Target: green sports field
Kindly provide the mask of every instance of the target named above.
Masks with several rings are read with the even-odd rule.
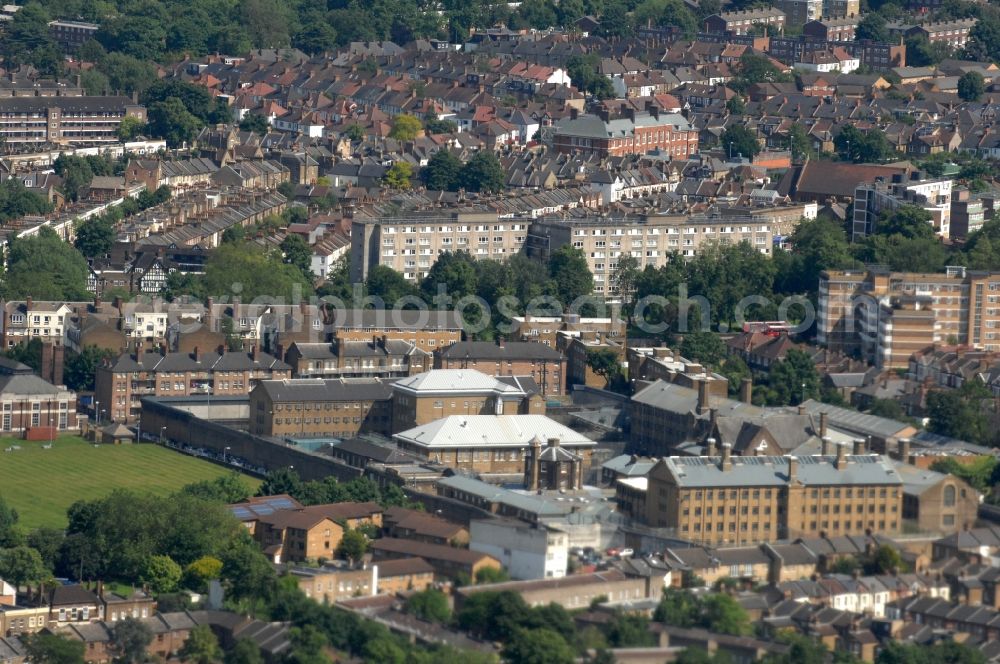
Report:
[[[218,465],[151,444],[111,446],[90,444],[77,437],[58,437],[50,449],[43,449],[44,442],[0,439],[0,495],[19,512],[21,525],[28,529],[40,526],[64,527],[66,523],[65,511],[75,500],[100,498],[115,489],[123,488],[165,495],[189,483],[217,477],[230,471]],[[245,476],[246,483],[255,488],[260,481]],[[2,451],[16,444],[22,449],[9,452]]]

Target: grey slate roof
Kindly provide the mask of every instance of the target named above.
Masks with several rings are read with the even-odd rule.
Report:
[[[391,382],[377,378],[371,379],[364,378],[312,379],[299,379],[261,380],[254,389],[264,391],[273,402],[355,401],[368,401],[389,400],[392,395]]]
[[[558,361],[562,359],[562,354],[555,350],[543,344],[535,342],[507,342],[502,345],[487,341],[467,341],[455,343],[439,351],[442,358],[450,359],[463,359],[467,357],[471,359],[502,360],[537,360]]]
[[[679,487],[758,486],[785,486],[788,482],[788,465],[790,457],[762,456],[733,456],[731,470],[723,471],[720,466],[721,457],[671,457],[661,460]],[[901,477],[887,456],[875,455],[846,455],[847,466],[839,471],[835,466],[836,456],[807,456],[798,459],[797,481],[806,486],[823,486],[847,484],[875,485],[902,484]]]

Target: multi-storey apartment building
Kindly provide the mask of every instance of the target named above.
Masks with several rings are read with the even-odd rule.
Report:
[[[915,25],[906,23],[893,23],[888,26],[890,34],[906,37],[917,36],[924,36],[929,42],[943,44],[953,49],[960,49],[965,46],[971,31],[978,21],[977,17],[950,20],[926,22]]]
[[[444,347],[461,340],[463,336],[463,320],[460,312],[440,310],[344,309],[337,308],[328,312],[329,328],[332,339],[343,341],[370,341],[374,335],[389,340],[400,340],[409,342],[418,348],[429,352],[438,347]],[[387,308],[393,303],[386,303]]]
[[[817,20],[824,16],[823,11],[825,2],[822,0],[775,0],[774,6],[782,11],[786,14],[786,24],[791,25],[802,25],[810,21]]]
[[[890,183],[879,177],[873,182],[860,183],[855,190],[852,226],[852,239],[856,241],[874,233],[880,215],[906,205],[918,206],[932,215],[931,221],[937,234],[946,239],[950,237],[951,195],[953,183],[952,179],[924,178],[915,170],[907,181],[902,175],[893,175]]]
[[[554,349],[535,342],[507,342],[500,338],[497,342],[460,342],[435,350],[434,365],[436,369],[474,369],[493,376],[518,376],[532,379],[543,396],[559,396],[565,392],[565,360],[562,354]]]
[[[869,270],[825,271],[820,276],[817,317],[817,342],[848,354],[858,353],[864,358],[887,368],[906,368],[910,354],[935,344],[956,343],[987,350],[1000,350],[1000,273],[977,272],[954,266],[943,273],[899,273],[875,269]]]
[[[545,400],[538,392],[536,383],[529,378],[514,376],[494,377],[473,369],[435,369],[424,373],[397,381],[393,385],[393,431],[402,431],[453,415],[518,414],[545,414]]]
[[[623,335],[625,328],[625,321],[616,317],[582,317],[577,314],[565,314],[561,316],[535,316],[528,314],[511,318],[511,339],[518,341],[530,341],[539,343],[552,348],[557,348],[557,338],[560,332],[575,333],[600,333],[607,336],[616,337]]]
[[[5,99],[0,112],[0,135],[8,144],[27,143],[86,144],[118,142],[118,127],[124,117],[132,117],[145,122],[146,114],[145,108],[124,97],[81,96],[77,97],[17,97]]]
[[[698,131],[681,114],[661,114],[652,107],[649,112],[638,112],[627,108],[623,117],[611,118],[607,115],[587,114],[571,117],[558,125],[553,138],[553,146],[556,152],[571,154],[596,155],[602,157],[642,154],[654,150],[661,150],[676,159],[684,159],[698,151]]]
[[[36,302],[29,296],[25,301],[8,301],[4,303],[3,317],[2,346],[6,349],[21,343],[26,343],[36,338],[44,342],[62,345],[74,311],[79,306],[86,306],[86,303],[55,302]]]
[[[285,438],[350,438],[362,433],[379,433],[388,436],[391,432],[391,383],[376,378],[346,379],[297,378],[297,379],[262,380],[250,392],[250,433],[263,436]]]
[[[816,20],[811,20],[805,23],[802,30],[803,34],[823,41],[836,42],[844,42],[853,41],[859,18],[855,15],[845,15],[837,18],[826,17]]]
[[[537,219],[530,224],[525,251],[528,256],[544,262],[555,251],[567,243],[584,252],[594,279],[595,295],[611,298],[616,296],[611,277],[621,255],[630,255],[638,260],[640,269],[646,266],[661,267],[673,253],[690,258],[706,245],[715,242],[728,243],[748,242],[762,253],[770,255],[774,236],[772,223],[766,220],[735,217],[652,216],[607,218],[596,216],[565,219]]]
[[[503,260],[520,252],[525,240],[529,219],[501,218],[496,211],[449,212],[439,211],[423,214],[416,213],[406,218],[356,218],[352,221],[351,236],[351,259],[352,281],[362,282],[374,266],[383,265],[402,273],[406,279],[415,282],[425,277],[439,254],[448,251],[468,251],[473,257]]]
[[[901,531],[903,482],[891,460],[881,455],[849,455],[845,445],[839,445],[836,456],[733,456],[729,447],[724,445],[720,457],[670,457],[660,460],[648,474],[646,521],[651,526],[671,529],[681,538],[702,544],[751,543],[803,537],[858,535],[874,532],[890,535]]]
[[[55,20],[48,23],[49,33],[52,39],[56,41],[66,51],[74,51],[96,34],[100,26],[96,24],[78,21],[64,20]]]
[[[986,219],[986,211],[982,197],[973,196],[967,188],[961,187],[952,190],[950,217],[950,238],[964,240],[971,234],[981,229]]]
[[[824,0],[823,5],[823,16],[828,17],[852,17],[857,16],[860,12],[860,0]]]
[[[138,351],[131,354],[123,354],[101,366],[96,370],[95,389],[95,411],[104,411],[109,419],[119,422],[136,421],[141,409],[140,399],[145,396],[181,396],[202,394],[215,395],[247,395],[261,380],[290,378],[291,367],[270,355],[253,349],[249,352],[228,352],[221,346],[217,351],[201,352],[197,348],[191,353],[169,353],[163,348],[159,351]]]
[[[719,34],[745,35],[757,26],[767,27],[774,33],[781,32],[786,24],[786,15],[782,10],[770,7],[759,7],[751,9],[725,12],[708,16],[704,21],[705,32]]]
[[[284,361],[292,367],[294,375],[301,378],[355,378],[364,377],[399,378],[426,371],[431,368],[433,361],[431,353],[420,349],[409,341],[391,340],[384,336],[367,341],[342,341],[336,338],[331,343],[293,343],[284,354]]]

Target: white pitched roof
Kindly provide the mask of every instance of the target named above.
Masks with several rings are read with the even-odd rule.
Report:
[[[536,437],[544,444],[548,439],[557,438],[561,445],[577,447],[595,445],[592,440],[545,416],[534,414],[514,415],[459,415],[446,417],[427,424],[410,429],[393,436],[399,441],[427,448],[490,447],[526,447]]]
[[[469,392],[476,391],[493,392],[515,396],[524,396],[524,392],[493,377],[473,369],[436,369],[399,380],[396,384],[397,389],[402,389],[407,391],[427,393],[442,392]]]

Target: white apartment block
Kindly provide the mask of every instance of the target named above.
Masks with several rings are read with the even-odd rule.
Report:
[[[470,549],[490,555],[500,561],[513,579],[525,580],[566,577],[568,564],[569,534],[552,527],[540,524],[535,525],[513,519],[482,519],[470,521]]]

